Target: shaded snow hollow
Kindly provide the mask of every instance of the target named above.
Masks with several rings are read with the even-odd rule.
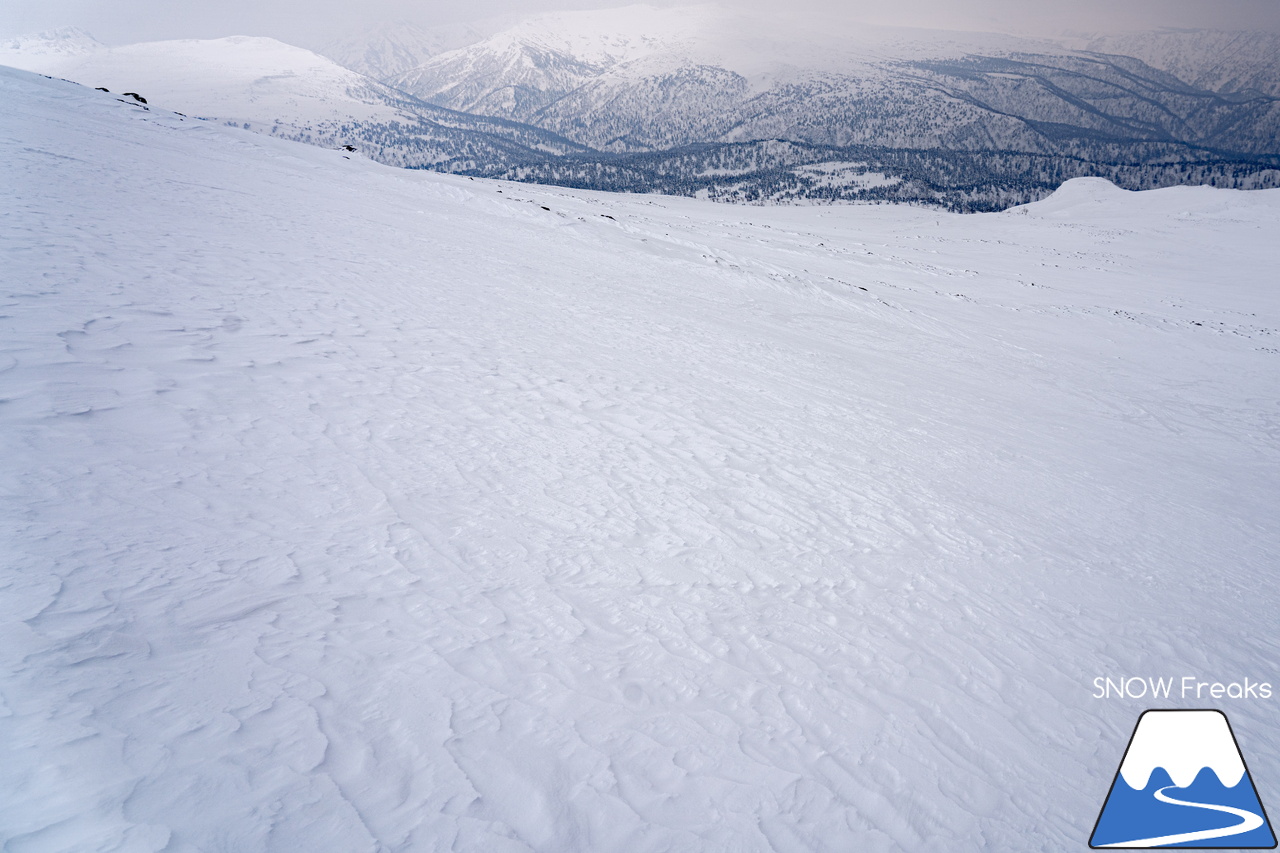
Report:
[[[1134,195],[1086,181],[1026,209],[962,217],[904,207],[731,208],[690,200],[577,192],[413,173],[142,108],[72,84],[1,69],[0,459],[5,553],[0,573],[0,837],[4,851],[694,851],[1061,850],[1083,848],[1143,701],[1093,699],[1093,677],[1139,675],[1275,680],[1280,333],[1280,193],[1181,188]],[[1239,700],[1227,709],[1265,803],[1280,790],[1280,745],[1274,703]]]

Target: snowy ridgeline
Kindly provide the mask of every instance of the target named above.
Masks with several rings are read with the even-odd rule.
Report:
[[[1072,181],[1046,202],[999,214],[956,216],[910,208],[734,209],[699,201],[572,192],[400,170],[152,110],[64,82],[1,71],[0,465],[5,487],[0,591],[0,847],[7,851],[718,851],[1063,850],[1083,848],[1142,702],[1092,699],[1097,675],[1274,676],[1279,485],[1280,193],[1181,188],[1131,195],[1099,181]],[[1280,742],[1272,703],[1240,700],[1228,708],[1265,802],[1280,790]]]
[[[1000,210],[1046,197],[1068,179],[1098,175],[1132,191],[1188,184],[1255,190],[1280,187],[1280,100],[1256,88],[1267,75],[1270,40],[1231,45],[1202,33],[1213,59],[1216,90],[1197,88],[1137,59],[1004,36],[876,29],[854,34],[785,30],[724,10],[635,8],[533,17],[458,50],[443,50],[457,39],[481,39],[480,31],[466,27],[431,32],[394,27],[326,48],[352,67],[381,75],[374,80],[321,55],[265,37],[151,42],[108,48],[76,29],[0,41],[0,63],[115,91],[143,93],[153,105],[274,136],[332,148],[351,145],[368,158],[390,165],[583,189],[668,194],[756,204],[826,204],[837,201],[918,203],[961,212]],[[1182,74],[1193,75],[1196,39],[1185,33],[1176,43],[1133,42],[1153,62],[1171,51]],[[388,70],[427,55],[431,57],[401,74]]]

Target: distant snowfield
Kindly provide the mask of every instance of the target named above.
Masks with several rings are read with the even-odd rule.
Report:
[[[734,208],[668,197],[612,196],[409,172],[126,104],[72,84],[0,69],[0,283],[0,474],[4,482],[0,622],[0,847],[8,851],[831,851],[1082,850],[1143,701],[1093,700],[1094,676],[1161,675],[1279,681],[1275,574],[1280,545],[1280,193],[1181,188],[1132,195],[1097,181],[1074,181],[1045,202],[999,214],[960,216],[896,207]],[[1265,804],[1280,795],[1280,738],[1274,701],[1225,703]]]
[[[269,38],[237,36],[217,39],[150,42],[113,48],[93,48],[73,40],[60,52],[61,41],[0,44],[0,63],[118,91],[136,91],[157,105],[201,116],[270,126],[272,122],[303,125],[325,121],[414,120],[393,104],[398,94],[325,58]]]

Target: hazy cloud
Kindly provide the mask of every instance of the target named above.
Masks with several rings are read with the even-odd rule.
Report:
[[[147,0],[3,0],[0,4],[0,35],[13,35],[64,26],[80,26],[105,41],[116,44],[165,38],[201,38],[240,34],[273,36],[286,41],[311,45],[367,27],[400,20],[422,24],[449,23],[488,16],[574,8],[603,8],[621,4],[604,0],[476,0],[464,4],[427,0],[224,0],[215,4]],[[753,0],[753,6],[770,14],[832,17],[914,26],[1027,33],[1098,32],[1165,27],[1280,30],[1279,0],[894,0],[890,4],[880,0]],[[658,2],[653,5],[682,5]]]
[[[1046,34],[1069,32],[1109,32],[1167,27],[1280,30],[1280,3],[1275,0],[1065,0],[894,0],[890,3],[867,0],[848,0],[839,3],[828,0],[800,0],[800,7],[817,14],[843,16],[879,23],[940,28]]]

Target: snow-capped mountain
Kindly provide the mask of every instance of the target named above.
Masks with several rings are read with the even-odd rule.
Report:
[[[1068,182],[1043,203],[969,217],[910,207],[732,208],[684,198],[611,195],[409,171],[178,115],[66,82],[0,68],[0,198],[0,744],[0,836],[14,853],[392,851],[631,853],[1081,850],[1143,702],[1094,699],[1093,678],[1132,673],[1275,679],[1280,448],[1275,376],[1280,362],[1280,193],[1183,187],[1131,194],[1098,179]],[[1276,790],[1280,743],[1272,702],[1230,699],[1232,723],[1264,792]]]
[[[498,18],[436,27],[425,27],[407,22],[383,24],[349,36],[327,42],[317,48],[317,52],[332,59],[345,67],[375,79],[386,80],[409,71],[436,55],[479,42],[510,24],[510,20]]]
[[[105,50],[106,46],[82,29],[74,27],[69,27],[33,34],[0,39],[0,64],[21,67],[11,60],[21,60],[31,57],[73,57]]]
[[[780,138],[812,144],[1020,151],[1093,156],[1101,146],[1153,142],[1198,146],[1216,150],[1275,155],[1280,113],[1276,100],[1257,92],[1224,99],[1205,86],[1220,84],[1231,75],[1220,67],[1185,81],[1133,58],[1100,53],[1103,43],[1091,43],[1092,51],[1075,51],[1053,42],[990,34],[949,33],[874,27],[820,29],[808,22],[759,18],[713,6],[671,9],[636,6],[622,9],[535,16],[474,45],[432,57],[419,67],[389,80],[396,86],[441,106],[531,123],[607,151],[658,150],[687,144]],[[1243,74],[1257,50],[1217,56]],[[1271,71],[1250,69],[1255,78]]]
[[[137,92],[158,106],[268,134],[330,146],[350,144],[369,156],[396,165],[466,171],[539,160],[585,149],[550,132],[508,121],[466,115],[428,104],[307,50],[261,36],[143,43],[107,49],[75,33],[65,37],[15,41],[3,58],[7,64],[118,92]]]

